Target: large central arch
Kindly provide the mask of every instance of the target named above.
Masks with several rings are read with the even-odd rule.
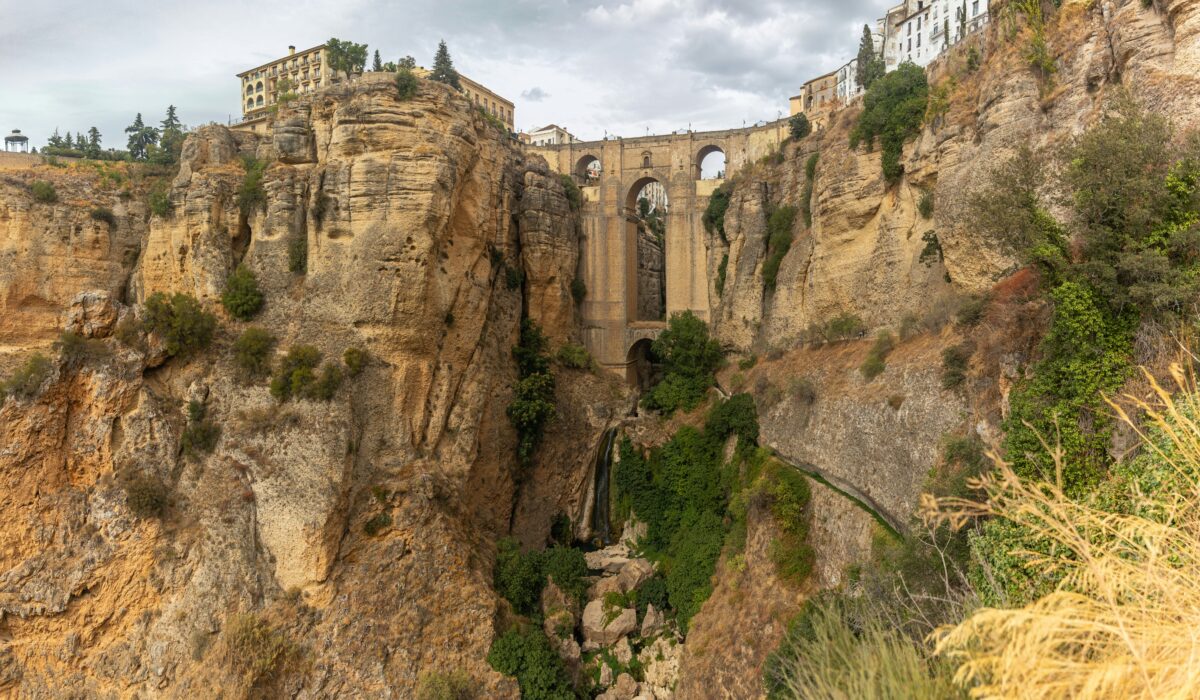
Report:
[[[666,189],[664,183],[654,176],[642,176],[630,186],[625,198],[624,216],[625,226],[627,320],[633,323],[666,322],[667,290],[668,280],[666,246],[666,228],[669,224]]]

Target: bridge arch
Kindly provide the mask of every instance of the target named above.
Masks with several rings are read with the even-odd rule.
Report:
[[[653,386],[655,367],[655,358],[652,348],[652,338],[640,338],[631,345],[626,355],[626,378],[628,383],[642,392],[648,391]]]
[[[631,322],[660,322],[666,320],[667,283],[668,277],[666,266],[667,254],[666,245],[669,220],[669,204],[665,182],[654,176],[644,176],[637,179],[626,193],[624,215],[625,226],[627,286],[626,290],[627,320]]]
[[[581,184],[586,184],[593,183],[598,180],[603,171],[603,164],[599,157],[593,154],[589,153],[584,155],[577,160],[573,169],[572,173]]]
[[[700,148],[695,157],[695,170],[694,179],[698,180],[705,179],[723,179],[725,174],[727,157],[723,148],[715,144],[710,144]],[[718,173],[706,178],[704,174],[706,170]]]

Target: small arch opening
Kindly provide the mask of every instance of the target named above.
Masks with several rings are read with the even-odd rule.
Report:
[[[642,154],[642,167],[647,169],[652,167],[652,155],[648,150]]]
[[[582,157],[578,160],[574,169],[573,173],[580,185],[589,186],[598,184],[602,171],[602,164],[599,158],[590,154]]]
[[[635,342],[630,348],[627,354],[626,374],[628,383],[642,393],[652,388],[657,381],[661,379],[662,369],[661,361],[654,354],[652,341],[646,337]]]
[[[262,95],[259,95],[256,100],[256,106],[263,106],[264,104],[264,99]]]
[[[724,179],[726,170],[726,155],[719,146],[711,145],[703,148],[698,152],[696,163],[697,170],[695,179]]]
[[[630,248],[634,255],[632,262],[633,269],[629,277],[632,288],[629,295],[631,300],[630,321],[664,321],[666,317],[666,237],[669,214],[669,204],[666,188],[655,178],[643,178],[633,185],[627,199],[627,221],[630,228],[628,239]]]

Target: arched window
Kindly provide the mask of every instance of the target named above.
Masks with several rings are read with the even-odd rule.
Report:
[[[642,153],[642,168],[648,168],[652,167],[651,154],[649,151]]]
[[[263,88],[263,84],[260,80],[256,85],[255,88],[256,92],[262,92]]]
[[[249,109],[253,108],[254,104],[254,102],[253,98],[249,98],[246,103],[246,108]]]
[[[263,106],[264,102],[264,99],[262,95],[258,95],[256,102],[256,106]]]
[[[246,90],[246,94],[248,95],[252,95],[254,91],[254,87],[251,85],[247,85]]]

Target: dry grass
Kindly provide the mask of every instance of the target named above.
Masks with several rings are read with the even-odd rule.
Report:
[[[1115,401],[1111,408],[1138,433],[1147,452],[1161,461],[1170,476],[1167,487],[1148,492],[1130,485],[1119,509],[1100,507],[1101,499],[1078,503],[1066,497],[1058,484],[1023,482],[997,457],[995,472],[982,483],[989,497],[986,503],[925,498],[925,511],[959,522],[980,515],[1004,518],[1026,527],[1034,536],[1053,542],[1052,555],[1021,551],[1031,568],[1057,571],[1064,576],[1057,590],[1020,609],[980,609],[960,623],[932,634],[938,652],[959,664],[955,680],[971,689],[972,697],[1103,698],[1192,698],[1200,696],[1200,482],[1200,402],[1191,380],[1177,364],[1171,372],[1182,390],[1174,398],[1146,372],[1154,397],[1153,402],[1126,396],[1162,437],[1152,440]],[[1046,445],[1056,455],[1061,470],[1061,451]]]

